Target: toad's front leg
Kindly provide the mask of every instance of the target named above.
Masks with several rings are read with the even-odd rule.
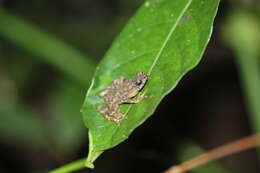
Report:
[[[148,97],[146,96],[145,95],[146,91],[142,93],[138,93],[138,95],[134,98],[128,98],[124,99],[124,103],[134,103],[134,104],[138,103],[142,100]]]

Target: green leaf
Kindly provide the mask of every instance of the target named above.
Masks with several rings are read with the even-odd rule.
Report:
[[[42,31],[38,28],[28,23],[22,19],[18,17],[14,16],[6,11],[0,8],[0,35],[9,40],[10,40],[27,51],[31,53],[45,61],[53,65],[67,74],[71,76],[85,86],[90,80],[94,71],[95,63],[89,58],[70,46],[66,44],[62,41]]]
[[[200,60],[211,35],[213,21],[219,4],[219,0],[151,0],[145,2],[116,39],[104,58],[98,66],[90,88],[89,88],[82,110],[85,123],[89,130],[89,154],[86,162],[86,166],[91,167],[93,162],[101,152],[115,146],[127,138],[135,128],[141,124],[153,113],[163,97],[173,89],[184,74],[197,65]],[[151,76],[145,87],[147,98],[137,104],[127,104],[121,105],[121,111],[127,116],[119,125],[106,119],[97,111],[97,107],[105,104],[103,99],[99,95],[111,82],[121,76],[128,78],[133,78],[140,70],[147,73]]]

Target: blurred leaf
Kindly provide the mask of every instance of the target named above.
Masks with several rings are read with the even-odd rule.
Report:
[[[260,18],[253,13],[246,10],[238,10],[238,9],[230,12],[229,16],[227,18],[223,27],[223,35],[225,40],[230,46],[234,51],[237,57],[236,59],[238,67],[238,71],[240,75],[245,94],[246,103],[249,109],[250,114],[252,122],[256,131],[256,132],[260,132],[260,91],[260,52],[259,48],[260,42]]]
[[[41,31],[36,27],[30,24],[18,17],[13,16],[4,10],[0,8],[0,35],[7,39],[12,41],[23,48],[27,51],[32,53],[43,60],[55,66],[61,70],[68,74],[77,80],[84,85],[88,84],[93,74],[95,63],[91,59],[84,55],[79,52],[63,42],[48,34]]]
[[[259,19],[260,17],[249,11],[240,9],[241,10],[237,9],[237,10],[230,11],[223,28],[223,35],[225,39],[225,40],[235,51],[242,52],[246,52],[253,55],[260,55],[259,47],[260,41],[260,21]]]
[[[52,96],[50,100],[50,105],[49,114],[51,115],[51,119],[48,123],[49,128],[51,132],[51,136],[56,146],[55,146],[61,153],[65,153],[70,154],[74,152],[79,149],[83,142],[86,138],[86,131],[82,119],[80,112],[80,106],[84,99],[84,89],[75,84],[65,80],[58,81],[58,85],[53,92]]]
[[[127,138],[133,130],[147,119],[154,111],[162,99],[167,94],[173,89],[184,74],[198,64],[200,60],[211,35],[213,19],[215,17],[219,1],[215,0],[150,0],[145,2],[115,41],[98,67],[91,86],[87,94],[82,110],[85,123],[89,130],[89,154],[86,163],[86,167],[93,167],[93,161],[105,150],[115,146]],[[149,74],[150,78],[145,87],[148,98],[142,101],[138,104],[129,104],[121,105],[121,109],[126,117],[119,125],[113,122],[106,120],[97,110],[98,105],[104,105],[104,101],[99,95],[111,82],[121,76],[128,78],[133,78],[139,70]]]
[[[29,146],[37,146],[46,147],[46,142],[44,128],[44,124],[39,118],[39,116],[37,116],[23,105],[17,104],[17,94],[15,85],[14,81],[10,78],[6,72],[6,67],[2,65],[0,60],[0,138],[3,138],[7,140],[19,141],[28,144],[32,144]]]
[[[8,75],[6,71],[6,69],[0,58],[0,106],[1,108],[5,108],[12,107],[15,103],[17,99],[17,97],[16,93],[17,93],[15,85],[13,81]],[[1,59],[1,54],[0,57]]]
[[[3,51],[3,55],[5,58],[3,65],[4,63],[5,70],[8,75],[14,84],[17,90],[18,95],[22,94],[27,91],[25,90],[30,87],[33,81],[34,77],[39,75],[39,72],[42,68],[42,63],[35,59],[34,60],[30,59],[34,57],[30,56],[29,58],[27,54],[26,56],[22,51],[16,50],[14,51],[13,49],[7,50],[6,49]]]
[[[6,108],[0,107],[0,119],[1,117],[0,126],[0,134],[1,138],[11,139],[16,141],[20,141],[31,144],[31,146],[35,146],[39,147],[40,146],[45,147],[47,143],[46,142],[45,130],[43,125],[44,125],[42,121],[35,115],[23,106],[18,105],[10,109],[11,108]]]

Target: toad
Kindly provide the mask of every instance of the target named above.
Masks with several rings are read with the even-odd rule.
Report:
[[[127,79],[126,80],[124,76],[118,77],[120,78],[114,80],[105,90],[100,93],[100,96],[104,98],[105,102],[107,105],[107,107],[101,106],[98,107],[99,112],[107,119],[114,122],[118,123],[122,120],[124,119],[124,115],[120,110],[120,104],[126,103],[130,103],[134,104],[139,102],[145,98],[147,98],[146,97],[143,92],[142,95],[139,91],[143,88],[147,81],[148,77],[147,73],[142,72],[138,72],[135,78],[131,79]]]

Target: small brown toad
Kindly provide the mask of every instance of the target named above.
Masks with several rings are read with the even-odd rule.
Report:
[[[124,75],[115,80],[103,91],[100,94],[104,99],[108,107],[99,106],[98,109],[99,111],[106,119],[119,123],[124,117],[120,110],[120,104],[127,103],[137,103],[145,98],[144,93],[142,94],[138,93],[144,86],[148,78],[147,74],[143,72],[138,72],[135,78],[131,79],[125,79]]]

